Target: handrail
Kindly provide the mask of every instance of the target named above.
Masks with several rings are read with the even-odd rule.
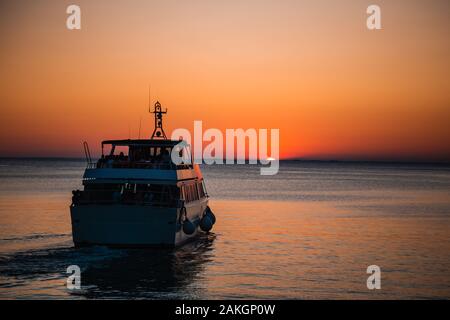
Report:
[[[161,206],[175,206],[180,197],[170,195],[166,192],[159,191],[139,191],[135,193],[131,192],[122,193],[118,190],[104,189],[95,189],[97,190],[83,191],[78,190],[73,192],[74,196],[72,200],[74,204],[111,204],[115,203],[130,204],[151,204]]]
[[[128,169],[159,169],[164,170],[185,169],[192,169],[193,167],[192,165],[184,164],[175,164],[172,162],[149,162],[133,161],[123,160],[123,161],[105,158],[106,159],[101,159],[98,163],[97,168],[112,168],[121,169],[119,168]]]
[[[87,167],[90,168],[91,168],[95,167],[95,163],[92,162],[92,160],[88,143],[85,140],[83,143],[83,146],[87,163]]]

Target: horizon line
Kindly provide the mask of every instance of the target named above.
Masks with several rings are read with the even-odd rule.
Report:
[[[434,160],[412,159],[409,160],[405,159],[368,159],[370,158],[362,159],[337,159],[329,158],[331,159],[308,158],[295,157],[293,158],[287,158],[279,159],[280,162],[294,161],[309,162],[332,162],[337,163],[341,162],[350,163],[388,163],[411,164],[431,164],[450,165],[450,160]],[[81,160],[86,161],[85,157],[79,156],[80,157],[72,156],[0,156],[0,160],[15,159],[20,159],[27,160],[25,159],[44,160],[54,159],[67,160]],[[235,158],[234,161],[241,160],[243,158]],[[250,159],[245,158],[246,163]],[[224,165],[226,165],[224,158]]]

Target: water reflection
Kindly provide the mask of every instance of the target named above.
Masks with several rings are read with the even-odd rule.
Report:
[[[139,298],[182,298],[191,299],[198,298],[203,295],[195,285],[196,279],[203,270],[205,263],[211,259],[214,235],[204,235],[197,241],[189,243],[177,250],[165,249],[128,249],[123,252],[123,256],[99,263],[90,265],[82,271],[82,284],[85,289],[79,293],[74,292],[88,298],[100,298],[104,297],[111,298],[124,298],[128,297]]]
[[[201,235],[197,241],[191,242],[176,250],[168,249],[116,249],[104,247],[97,247],[77,249],[73,248],[52,249],[21,252],[13,255],[0,257],[0,288],[4,289],[2,294],[6,299],[8,291],[14,292],[21,291],[25,297],[37,292],[44,297],[60,296],[63,291],[69,298],[138,298],[172,298],[195,299],[203,297],[202,289],[197,286],[196,281],[204,269],[206,263],[212,259],[215,234]],[[78,265],[81,270],[81,290],[69,290],[65,288],[65,282],[68,275],[64,272],[69,265]],[[61,286],[42,286],[56,280],[60,282]]]
[[[20,160],[17,166],[7,162],[3,168],[0,162],[0,298],[35,299],[137,298],[162,299],[182,298],[189,299],[281,299],[285,298],[314,299],[407,299],[448,299],[450,295],[450,236],[450,171],[448,167],[343,163],[311,163],[295,162],[283,163],[279,174],[270,178],[259,175],[259,169],[246,166],[206,166],[204,172],[211,197],[210,205],[217,214],[218,222],[214,227],[217,239],[212,234],[177,250],[112,249],[104,247],[73,249],[69,210],[70,192],[79,183],[84,167],[84,162]],[[382,290],[371,291],[366,288],[366,267],[374,263],[382,268]],[[66,289],[67,267],[73,264],[79,265],[82,272],[82,290],[77,292]]]

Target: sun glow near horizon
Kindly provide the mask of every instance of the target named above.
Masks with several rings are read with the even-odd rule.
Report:
[[[147,113],[148,85],[152,84],[152,96],[169,109],[165,125],[168,133],[177,128],[191,128],[194,120],[202,120],[207,128],[256,128],[280,128],[280,158],[450,160],[449,138],[450,94],[448,78],[450,45],[449,2],[437,0],[427,3],[419,1],[376,1],[382,10],[383,30],[368,31],[365,24],[368,1],[203,1],[76,1],[82,11],[82,29],[69,31],[65,26],[67,2],[43,0],[2,3],[0,66],[2,70],[0,92],[1,111],[0,156],[82,156],[81,141],[88,140],[97,154],[101,139],[138,138],[139,124],[142,120],[141,137],[149,137],[153,128],[152,117]]]

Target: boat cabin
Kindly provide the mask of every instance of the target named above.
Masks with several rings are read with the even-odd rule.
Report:
[[[172,170],[183,169],[193,169],[192,161],[188,161],[190,154],[189,146],[182,141],[149,139],[151,140],[131,140],[107,140],[102,142],[102,154],[96,165],[97,168],[148,168]],[[174,148],[177,148],[180,156],[184,161],[178,165],[172,162],[171,155]],[[105,147],[107,151],[105,154]]]

